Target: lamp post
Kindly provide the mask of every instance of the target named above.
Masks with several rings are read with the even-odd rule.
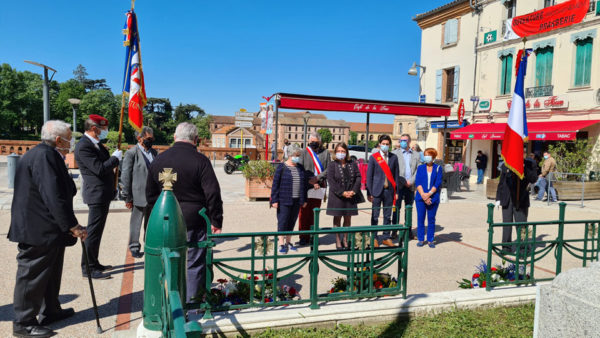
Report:
[[[303,116],[304,124],[304,139],[303,137],[304,143],[304,147],[307,147],[307,125],[309,120],[311,116],[311,113],[307,111]]]
[[[81,100],[76,98],[71,98],[67,100],[71,103],[73,112],[73,126],[72,131],[75,132],[76,132],[77,112],[77,106],[80,104]]]
[[[25,60],[24,62],[44,68],[43,94],[43,113],[44,123],[49,120],[49,115],[50,111],[49,106],[49,83],[57,71],[50,67],[33,61]],[[48,80],[48,70],[52,70],[53,72],[52,76]]]
[[[414,76],[418,76],[418,68],[421,68],[421,74],[419,78],[419,83],[418,102],[422,101],[421,100],[422,85],[421,83],[423,75],[426,70],[425,66],[418,65],[414,61],[413,64],[408,71],[408,75]],[[424,149],[426,147],[423,143],[422,137],[424,133],[423,130],[419,130],[417,127],[417,141],[420,147]],[[416,125],[421,127],[427,123],[420,117],[417,121]]]

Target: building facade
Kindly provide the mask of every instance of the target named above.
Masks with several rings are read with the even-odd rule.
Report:
[[[422,30],[421,66],[426,67],[421,84],[428,103],[447,103],[453,108],[444,135],[443,121],[430,119],[426,147],[437,147],[446,162],[462,162],[474,168],[476,152],[481,149],[489,158],[486,177],[497,177],[503,134],[503,127],[507,120],[516,79],[515,72],[518,51],[525,47],[533,50],[528,60],[525,88],[528,124],[530,136],[526,151],[541,154],[552,143],[586,139],[594,145],[594,153],[599,153],[600,114],[600,44],[597,39],[600,22],[595,1],[591,1],[588,13],[582,22],[560,29],[528,37],[525,43],[520,39],[503,40],[506,20],[554,5],[554,1],[542,0],[497,0],[479,1],[457,0],[425,13],[417,15],[414,19]],[[462,98],[469,126],[458,125],[456,112]],[[557,129],[565,133],[556,133]]]
[[[369,135],[368,137],[369,141],[377,141],[380,135],[386,134],[393,138],[397,136],[395,139],[399,139],[399,135],[395,135],[394,133],[396,129],[394,124],[370,123],[369,126]],[[366,132],[366,123],[359,123],[349,122],[350,131],[357,132],[357,144],[364,144],[367,137]]]

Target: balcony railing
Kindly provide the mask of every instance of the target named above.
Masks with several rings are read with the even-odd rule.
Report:
[[[526,88],[525,93],[526,98],[535,97],[553,96],[553,85],[547,85],[549,86],[544,86],[532,87]]]

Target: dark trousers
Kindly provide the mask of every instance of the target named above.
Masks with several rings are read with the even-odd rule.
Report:
[[[294,203],[291,205],[279,205],[277,209],[278,231],[293,231],[295,223],[298,218],[299,213],[300,209],[300,205],[298,199],[294,199]]]
[[[516,209],[509,199],[509,203],[507,207],[502,206],[502,219],[503,223],[510,222],[526,222],[528,217],[528,208],[522,208]],[[512,226],[503,226],[502,241],[504,243],[508,243],[512,242]]]
[[[101,240],[105,226],[110,204],[111,203],[97,204],[88,204],[89,210],[87,231],[88,235],[85,242],[89,261],[90,269],[92,271],[99,269],[99,252]],[[81,267],[83,272],[85,272],[85,258],[82,252]]]
[[[413,205],[415,193],[412,189],[407,187],[403,187],[398,194],[398,198],[396,201],[396,209],[393,213],[392,220],[392,224],[398,224],[401,222],[400,215],[401,207],[403,200],[405,205]]]
[[[32,246],[20,243],[18,246],[17,260],[18,266],[17,270],[13,304],[15,313],[15,323],[23,326],[38,325],[37,315],[40,314],[40,322],[44,317],[58,313],[61,309],[58,297],[60,289],[64,258],[65,247],[59,246]]]
[[[435,226],[437,210],[439,206],[439,202],[432,203],[431,205],[427,205],[423,200],[416,200],[417,218],[417,237],[418,241],[424,241],[425,231],[425,218],[427,218],[427,241],[430,243],[434,241]]]
[[[314,215],[313,208],[320,208],[322,200],[320,199],[308,198],[306,207],[301,207],[299,214],[299,230],[302,231],[311,230],[311,228],[314,223]],[[300,240],[306,241],[310,241],[310,235],[300,235]]]
[[[130,220],[130,225],[129,244],[128,246],[130,251],[140,251],[141,245],[139,241],[141,230],[142,221],[143,221],[144,233],[146,233],[147,224],[151,211],[151,207],[142,207],[133,205],[132,212]]]
[[[380,196],[374,197],[373,195],[372,210],[371,225],[377,225],[380,213],[381,207],[384,206],[383,213],[383,225],[391,225],[392,208],[393,204],[394,193],[394,189],[390,186],[389,188],[384,189]],[[382,240],[389,239],[390,237],[390,231],[384,231]],[[374,236],[378,237],[376,232]]]
[[[191,298],[197,295],[198,291],[206,288],[206,248],[189,248],[187,254],[187,276],[186,297],[188,304]],[[196,242],[205,241],[207,237],[205,229],[187,229],[187,236],[188,242]]]

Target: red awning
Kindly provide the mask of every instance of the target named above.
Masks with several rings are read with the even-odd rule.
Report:
[[[371,113],[399,115],[426,116],[433,117],[450,116],[450,106],[446,105],[392,101],[383,101],[360,99],[333,97],[305,95],[284,93],[278,93],[279,97],[279,107],[282,108],[330,111]]]
[[[600,122],[600,120],[580,120],[578,121],[563,121],[541,122],[531,122],[527,123],[529,139],[533,141],[556,140],[575,140],[577,131],[594,124]],[[506,123],[479,123],[467,126],[452,132],[451,133],[451,139],[466,140],[464,139],[503,140]]]

